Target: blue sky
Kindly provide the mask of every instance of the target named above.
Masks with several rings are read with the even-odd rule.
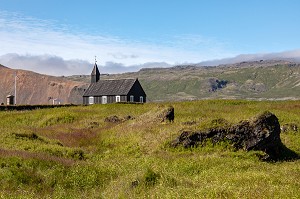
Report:
[[[183,63],[194,63],[237,56],[241,54],[263,54],[294,51],[299,52],[300,47],[300,28],[298,24],[300,17],[300,1],[294,0],[253,0],[249,1],[235,0],[139,0],[83,0],[72,1],[44,0],[0,0],[0,61],[12,68],[21,68],[51,74],[73,74],[90,73],[90,64],[96,55],[104,71],[111,72],[124,72],[128,70],[136,70],[142,67],[152,66],[165,66]]]

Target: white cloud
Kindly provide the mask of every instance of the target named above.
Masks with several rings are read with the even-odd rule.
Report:
[[[164,68],[173,66],[169,64],[164,62],[148,62],[143,64],[127,66],[121,63],[110,62],[106,62],[104,66],[100,66],[100,71],[102,71],[104,73],[119,73],[120,71],[125,72],[134,72],[139,70],[143,68]]]
[[[165,62],[171,64],[176,64],[188,62],[198,62],[211,59],[217,59],[231,56],[234,54],[226,52],[223,44],[211,38],[210,39],[197,35],[170,36],[169,38],[158,39],[154,42],[149,42],[124,39],[115,36],[100,34],[90,34],[76,28],[66,26],[59,24],[55,21],[48,21],[31,18],[17,14],[0,11],[0,55],[4,55],[12,53],[17,53],[20,64],[16,65],[17,61],[9,61],[10,67],[20,67],[24,69],[34,69],[39,72],[38,68],[43,68],[43,73],[61,75],[64,68],[73,67],[73,74],[84,73],[84,69],[78,65],[72,65],[67,61],[67,65],[58,64],[59,67],[53,66],[48,62],[43,61],[42,57],[47,57],[48,61],[51,56],[65,60],[87,60],[92,63],[95,55],[98,57],[98,63],[104,65],[107,63],[122,63],[120,70],[126,67],[140,65],[144,63],[159,62]],[[54,67],[60,72],[56,72],[50,69]],[[36,63],[45,65],[37,67]],[[35,57],[38,62],[32,62]],[[26,65],[23,61],[21,65],[21,61],[27,60]],[[89,63],[87,61],[82,62]],[[69,73],[70,71],[64,72]]]
[[[126,54],[119,52],[115,52],[117,53],[111,53],[107,54],[115,58],[116,59],[123,59],[134,58],[132,59],[137,58],[140,56],[131,54]]]
[[[285,60],[297,62],[300,62],[300,49],[296,49],[296,50],[287,51],[275,53],[268,53],[248,54],[243,54],[230,58],[221,59],[217,60],[205,61],[200,63],[200,65],[215,66],[215,65],[226,64],[230,64],[237,63],[245,61],[250,61],[269,60]]]
[[[12,54],[7,54],[0,56],[0,63],[5,66],[15,68],[28,70],[44,74],[53,75],[67,75],[82,74],[86,74],[90,71],[92,67],[90,63],[86,61],[80,60],[65,60],[62,58],[57,56],[45,55],[38,56],[32,55],[20,55],[10,53]]]
[[[52,75],[56,76],[69,75],[90,74],[93,67],[93,64],[83,60],[65,60],[61,57],[48,55],[38,55],[40,56],[32,55],[20,55],[13,53],[0,56],[0,63],[5,66],[10,67],[29,70],[44,74]],[[101,73],[108,73],[133,72],[137,71],[143,68],[168,67],[172,66],[168,64],[163,62],[151,62],[142,64],[134,65],[130,65],[128,66],[121,63],[111,62],[107,62],[102,65],[98,65]]]

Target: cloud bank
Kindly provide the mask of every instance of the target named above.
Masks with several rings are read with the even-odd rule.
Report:
[[[11,53],[0,56],[0,64],[1,64],[10,68],[24,69],[44,74],[57,76],[61,76],[89,74],[93,68],[93,64],[83,60],[65,60],[62,58],[57,56],[45,55],[35,56],[37,55],[20,55]],[[143,68],[170,67],[173,66],[164,62],[150,62],[142,64],[128,66],[121,63],[111,62],[107,62],[104,64],[98,64],[101,73],[105,73],[114,74],[122,72],[134,72],[139,70]]]
[[[15,13],[4,12],[0,10],[0,38],[1,42],[0,49],[0,54],[2,60],[7,60],[1,64],[8,63],[8,67],[20,67],[23,69],[33,70],[40,72],[57,75],[69,73],[63,71],[73,69],[73,74],[85,73],[85,66],[88,62],[92,64],[95,54],[98,59],[98,63],[106,67],[111,66],[111,70],[117,72],[123,72],[135,69],[128,69],[125,67],[134,66],[137,68],[146,63],[161,63],[178,64],[188,62],[199,62],[205,60],[216,58],[222,58],[235,55],[226,51],[223,43],[213,39],[197,35],[171,35],[153,39],[136,40],[135,38],[123,38],[106,33],[92,32],[76,27],[71,27],[60,23],[56,21],[49,21],[37,19]],[[55,65],[50,67],[50,59]],[[19,60],[11,60],[13,56]],[[120,63],[117,68],[115,63]],[[22,64],[21,65],[21,61],[26,61]],[[117,71],[118,67],[121,70]]]
[[[198,64],[205,66],[216,66],[222,64],[232,64],[241,62],[246,61],[250,61],[269,60],[286,60],[300,63],[300,49],[295,50],[287,51],[275,53],[270,53],[250,54],[243,54],[230,58],[221,59],[217,60],[213,60],[201,62]]]
[[[83,60],[76,59],[70,60],[66,60],[61,57],[48,55],[38,55],[40,56],[32,55],[7,54],[0,56],[0,64],[12,68],[25,69],[44,74],[53,75],[55,76],[89,74],[93,68],[93,64]],[[239,55],[235,57],[231,58],[201,62],[197,65],[208,66],[216,66],[222,64],[232,64],[247,61],[272,60],[286,60],[300,63],[300,49],[298,50],[288,51],[276,53],[260,54],[247,54]],[[165,62],[149,62],[141,64],[131,65],[125,65],[120,62],[106,62],[103,64],[98,64],[101,73],[106,73],[113,74],[127,72],[135,72],[143,68],[156,68],[170,67],[174,66]]]
[[[82,74],[86,74],[89,69],[90,71],[91,65],[89,62],[82,60],[65,60],[62,58],[57,56],[43,55],[38,56],[11,54],[7,54],[0,56],[0,63],[5,66],[12,68],[20,69],[24,69],[44,74],[51,75],[61,75]]]

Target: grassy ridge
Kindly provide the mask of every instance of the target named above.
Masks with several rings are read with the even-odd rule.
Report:
[[[167,70],[159,70],[156,75],[146,76],[148,71],[138,73],[141,77],[141,82],[148,95],[150,100],[173,100],[183,100],[207,98],[236,98],[234,99],[259,98],[283,98],[287,97],[294,98],[299,98],[300,89],[299,82],[300,66],[291,67],[288,65],[277,65],[265,67],[263,66],[234,67],[232,68],[228,67],[220,68],[216,67],[206,68],[199,68],[180,70],[171,69]],[[211,83],[212,79],[224,80],[229,81],[225,88],[219,89],[214,92],[211,91]]]
[[[264,61],[260,62],[247,62],[214,67],[197,67],[196,65],[186,66],[180,66],[169,68],[163,68],[143,69],[134,73],[129,73],[101,76],[102,79],[135,78],[139,79],[147,95],[148,101],[182,101],[200,99],[247,99],[251,98],[258,99],[300,99],[300,64],[294,64],[290,62],[280,61]],[[90,76],[72,76],[67,78],[72,80],[90,82]],[[213,90],[216,85],[216,80],[227,82],[226,86]]]
[[[0,197],[5,198],[48,198],[172,198],[300,198],[300,191],[300,166],[299,161],[270,163],[262,162],[256,156],[262,152],[253,152],[235,151],[227,144],[188,149],[179,148],[175,149],[169,147],[168,143],[179,135],[179,129],[192,129],[207,128],[213,125],[212,120],[221,118],[233,123],[252,117],[266,110],[273,112],[278,117],[281,124],[291,123],[300,124],[300,101],[262,102],[235,100],[205,100],[197,101],[172,103],[175,109],[175,123],[161,123],[154,119],[161,109],[171,103],[150,103],[142,105],[124,104],[97,105],[48,109],[18,112],[0,112]],[[283,143],[290,149],[300,154],[300,132],[289,131],[281,135]],[[109,123],[104,121],[105,117],[115,115],[122,118],[129,115],[135,118],[121,123]]]

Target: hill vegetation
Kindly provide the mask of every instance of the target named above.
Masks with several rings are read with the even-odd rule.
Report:
[[[234,64],[206,67],[195,64],[187,65],[181,65],[169,68],[157,68],[143,69],[135,73],[129,73],[110,75],[103,75],[101,79],[107,79],[130,78],[135,77],[139,79],[150,101],[178,101],[204,99],[254,99],[259,100],[268,99],[272,100],[285,99],[300,99],[300,64],[293,63],[288,61],[274,61],[261,61],[245,62]],[[90,76],[70,76],[71,80],[90,82]]]
[[[267,99],[271,100],[286,99],[300,99],[300,64],[287,61],[274,61],[262,61],[244,62],[235,64],[205,67],[196,64],[175,66],[170,68],[150,68],[142,69],[137,72],[118,74],[102,74],[100,78],[105,79],[138,78],[140,81],[147,95],[148,101],[156,102],[161,101],[179,101],[203,99],[249,99],[262,100]],[[17,82],[18,104],[49,104],[53,101],[49,98],[58,99],[63,103],[81,104],[83,94],[90,82],[90,75],[77,75],[66,77],[56,77],[44,75],[22,70],[13,70],[0,65],[0,103],[5,102],[6,95],[14,94],[14,75],[16,71],[18,76]]]
[[[229,100],[204,100],[200,101],[165,103],[130,104],[117,104],[67,107],[26,111],[0,111],[0,122],[0,198],[7,198],[275,198],[299,198],[300,159],[296,159],[289,161],[265,162],[258,158],[264,154],[259,151],[248,152],[234,149],[230,144],[225,142],[214,145],[208,142],[203,146],[188,148],[179,147],[174,149],[170,144],[180,133],[184,129],[207,129],[216,125],[215,121],[227,121],[232,124],[250,118],[264,111],[270,111],[277,116],[282,126],[300,125],[300,101],[261,101]],[[281,134],[281,140],[285,146],[300,155],[300,135],[298,129],[287,128]],[[175,109],[175,122],[162,122],[157,119],[163,109],[171,104]],[[106,118],[122,118],[118,120],[110,120]]]

